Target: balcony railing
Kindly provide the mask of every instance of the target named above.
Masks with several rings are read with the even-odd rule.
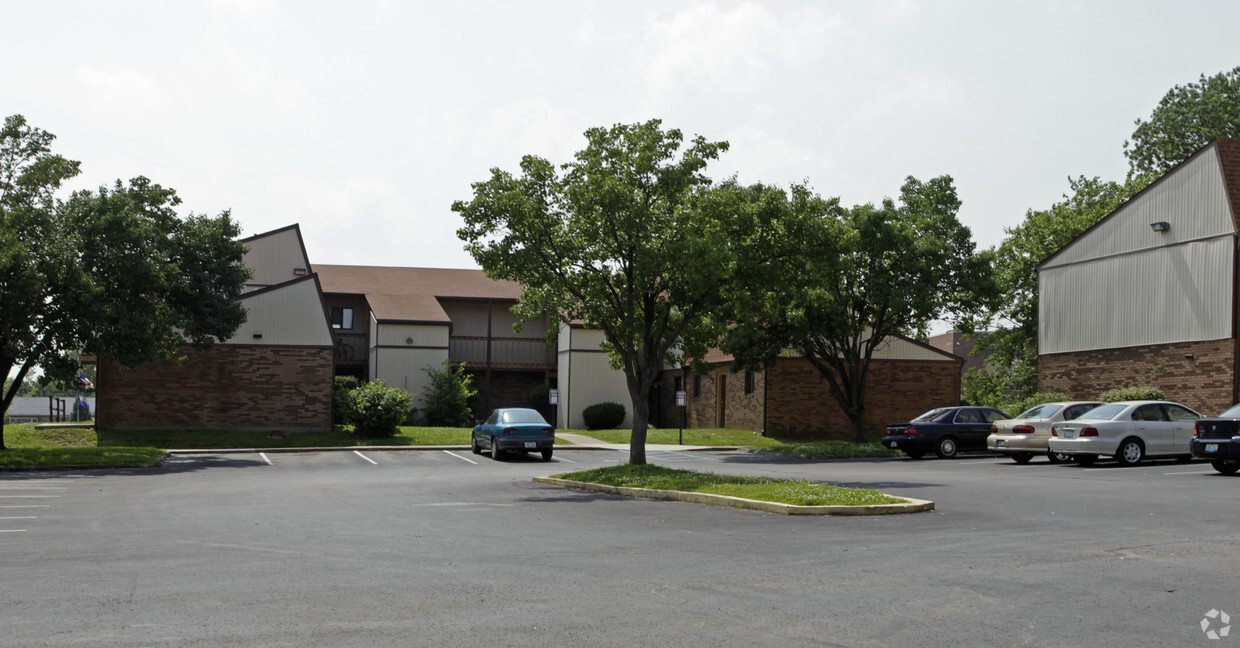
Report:
[[[337,364],[366,364],[368,359],[367,336],[363,335],[334,333],[335,359]]]
[[[510,368],[554,369],[556,361],[556,351],[554,347],[548,347],[544,339],[516,338],[491,338],[491,363],[494,368]],[[449,340],[449,358],[454,362],[465,362],[467,366],[480,368],[486,366],[487,354],[487,337],[478,337],[454,336]]]

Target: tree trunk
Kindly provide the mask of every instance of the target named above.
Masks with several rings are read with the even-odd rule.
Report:
[[[643,465],[647,464],[645,448],[649,422],[649,387],[643,390],[640,386],[630,386],[630,393],[633,410],[633,423],[630,444],[630,456],[629,463],[635,465]]]
[[[864,411],[860,411],[850,410],[848,414],[852,433],[852,437],[851,442],[859,444],[867,442]]]

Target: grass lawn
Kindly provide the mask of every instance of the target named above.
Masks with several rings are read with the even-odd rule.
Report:
[[[905,503],[904,500],[893,498],[874,490],[845,488],[817,482],[733,476],[668,468],[651,464],[641,465],[626,464],[590,470],[554,475],[555,478],[624,487],[705,493],[802,506],[855,506]]]
[[[876,441],[859,444],[841,440],[817,441],[786,440],[767,437],[749,431],[717,428],[713,429],[683,429],[683,444],[688,445],[711,446],[735,446],[793,454],[821,457],[886,456],[900,454],[896,451],[885,448]],[[624,429],[598,430],[572,431],[610,443],[629,443],[631,431]],[[647,444],[679,444],[680,433],[678,429],[651,429],[647,433]]]

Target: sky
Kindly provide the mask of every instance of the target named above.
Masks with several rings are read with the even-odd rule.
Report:
[[[872,2],[612,1],[487,1],[463,2],[219,0],[134,1],[0,0],[6,28],[0,42],[0,111],[57,135],[54,151],[83,163],[73,188],[92,188],[141,175],[179,192],[183,214],[231,212],[247,237],[299,222],[312,263],[477,268],[455,233],[462,223],[450,204],[472,198],[471,183],[486,180],[492,167],[516,171],[522,155],[534,154],[560,165],[585,146],[585,129],[660,118],[665,126],[732,146],[707,172],[714,177],[781,185],[806,182],[821,195],[858,205],[897,195],[905,177],[952,176],[963,204],[959,214],[981,248],[994,246],[1033,209],[1046,209],[1066,192],[1070,175],[1120,180],[1128,170],[1122,144],[1170,88],[1240,66],[1234,26],[1240,23],[1240,2],[1188,0],[1174,2],[882,0]]]

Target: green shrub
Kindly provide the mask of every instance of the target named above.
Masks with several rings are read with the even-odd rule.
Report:
[[[1109,403],[1122,401],[1139,400],[1165,400],[1166,396],[1162,390],[1155,387],[1147,386],[1133,386],[1113,389],[1101,393],[1098,398],[1101,401]]]
[[[361,383],[356,377],[350,376],[335,376],[333,386],[333,423],[337,424],[347,422],[350,403],[350,392],[360,387]]]
[[[424,413],[427,425],[435,427],[467,427],[473,424],[473,401],[478,391],[472,387],[472,376],[464,371],[464,363],[454,364],[449,360],[443,362],[442,370],[429,367],[424,369],[432,381],[423,389]]]
[[[588,429],[597,429],[602,430],[615,428],[624,422],[626,412],[625,407],[621,404],[610,402],[603,402],[586,407],[583,413],[583,418]]]
[[[398,431],[396,427],[403,422],[408,414],[412,400],[407,393],[397,388],[388,386],[379,381],[374,381],[348,392],[350,401],[346,421],[353,425],[353,435],[362,438],[374,438],[392,436]]]
[[[1050,402],[1073,400],[1068,396],[1060,393],[1050,392],[1038,392],[1013,404],[1007,409],[1002,408],[1014,417],[1037,405]]]

